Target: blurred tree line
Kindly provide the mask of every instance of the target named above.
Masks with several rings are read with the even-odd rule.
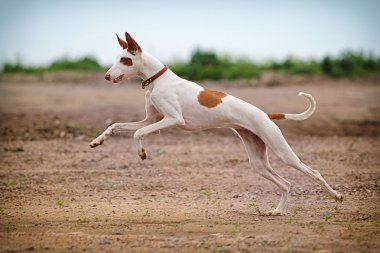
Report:
[[[106,69],[105,67],[101,66],[98,62],[95,57],[90,56],[86,56],[81,58],[75,59],[70,59],[66,57],[53,61],[50,65],[46,66],[35,66],[37,67],[30,66],[26,66],[20,61],[22,60],[17,60],[16,63],[5,63],[2,70],[2,73],[40,73],[44,72],[67,71],[102,71]]]
[[[180,62],[169,65],[173,71],[184,78],[194,80],[201,80],[205,79],[218,80],[224,79],[226,80],[258,78],[264,71],[276,71],[291,74],[321,75],[322,74],[334,77],[344,77],[365,76],[373,73],[380,72],[380,58],[377,58],[371,54],[366,54],[362,52],[345,51],[336,57],[327,56],[320,60],[301,60],[290,56],[282,61],[270,61],[263,63],[257,63],[244,59],[233,60],[228,57],[223,57],[219,56],[213,52],[209,51],[196,50],[192,55],[189,62]]]
[[[273,71],[282,72],[290,74],[319,75],[325,75],[335,77],[347,77],[364,76],[375,73],[380,73],[380,58],[376,58],[373,54],[367,54],[362,52],[346,51],[335,57],[327,56],[320,60],[303,60],[292,57],[289,57],[281,61],[268,61],[264,63],[256,63],[247,59],[231,59],[230,57],[217,55],[215,52],[198,49],[193,52],[188,62],[175,62],[170,64],[170,68],[181,77],[192,80],[202,80],[206,79],[213,80],[229,80],[258,78],[264,71]],[[35,73],[61,71],[104,71],[108,68],[100,65],[95,58],[90,56],[77,59],[61,58],[44,67],[32,67],[23,65],[20,60],[15,63],[5,63],[1,73]]]

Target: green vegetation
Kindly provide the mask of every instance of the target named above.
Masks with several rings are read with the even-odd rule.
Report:
[[[334,209],[335,213],[336,214],[342,213],[341,212],[341,211],[338,205],[336,205]]]
[[[285,224],[292,224],[293,222],[294,221],[290,218],[285,220]]]
[[[228,57],[221,57],[210,51],[196,50],[192,55],[189,62],[180,62],[171,64],[170,68],[181,77],[192,80],[201,80],[205,79],[216,80],[228,80],[258,78],[264,71],[270,71],[283,72],[289,74],[319,75],[323,74],[328,76],[337,77],[344,77],[365,76],[374,73],[380,73],[380,58],[377,58],[371,54],[367,54],[360,52],[345,51],[336,57],[327,56],[320,60],[301,60],[293,57],[289,57],[282,61],[270,61],[263,63],[256,63],[246,59],[238,59],[234,60]]]
[[[61,199],[56,199],[56,203],[55,201],[57,207],[62,208],[64,207],[64,201]]]
[[[208,189],[204,189],[202,192],[202,194],[208,198],[210,198],[212,194],[210,190]]]
[[[77,225],[85,223],[89,223],[91,221],[90,218],[86,217],[81,217],[83,218],[78,218],[76,221],[76,223]]]
[[[330,220],[332,217],[332,215],[330,214],[326,214],[324,218],[326,222]]]
[[[175,73],[184,78],[191,80],[230,80],[258,78],[263,72],[268,71],[280,72],[297,75],[299,74],[308,75],[325,75],[333,77],[349,77],[364,76],[375,73],[380,73],[380,57],[377,57],[370,53],[366,53],[359,51],[345,51],[335,57],[327,56],[319,60],[303,60],[293,57],[289,57],[281,61],[268,61],[263,63],[259,63],[243,58],[233,59],[228,56],[221,56],[212,51],[207,51],[198,49],[193,52],[188,62],[174,62],[169,66]],[[13,73],[38,73],[68,71],[104,71],[108,68],[100,65],[95,58],[91,56],[87,56],[77,59],[61,58],[46,66],[40,66],[34,67],[25,65],[19,60],[15,63],[5,63],[2,70],[2,74]]]
[[[240,224],[236,222],[236,223],[233,224],[233,229],[232,227],[231,233],[233,236],[237,236],[236,235],[238,231],[239,226],[240,228]]]
[[[217,246],[215,246],[211,248],[209,252],[211,253],[215,253],[219,252],[219,249],[221,249]]]
[[[15,63],[5,63],[1,72],[5,74],[10,73],[41,73],[48,72],[71,71],[104,71],[106,68],[100,65],[94,57],[90,56],[86,56],[81,58],[75,59],[70,59],[66,57],[53,61],[50,65],[46,66],[26,66],[19,60]]]

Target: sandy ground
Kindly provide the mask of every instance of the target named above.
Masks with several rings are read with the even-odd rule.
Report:
[[[380,252],[380,213],[379,206],[380,176],[379,136],[380,130],[380,85],[361,81],[327,81],[321,84],[312,82],[274,87],[218,87],[258,106],[268,112],[300,112],[306,108],[307,102],[296,95],[301,90],[314,95],[318,103],[317,111],[311,119],[301,122],[278,122],[285,136],[294,150],[305,163],[320,171],[327,181],[346,197],[341,205],[330,198],[311,179],[280,162],[274,155],[270,154],[271,163],[275,170],[291,182],[292,186],[285,215],[276,217],[262,216],[258,213],[277,206],[280,192],[273,184],[257,175],[249,165],[241,141],[229,129],[191,133],[175,129],[148,136],[145,141],[148,159],[141,162],[130,135],[109,138],[102,146],[91,150],[87,144],[110,123],[135,121],[144,118],[144,92],[136,85],[111,86],[104,84],[56,84],[0,83],[0,192],[0,252],[254,252]]]

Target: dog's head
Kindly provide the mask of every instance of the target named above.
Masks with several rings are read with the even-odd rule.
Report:
[[[117,58],[115,63],[112,66],[107,72],[104,79],[111,81],[114,83],[122,82],[123,78],[132,77],[138,75],[142,60],[141,59],[141,53],[142,51],[140,47],[132,37],[126,31],[125,35],[127,40],[122,39],[116,34],[119,44],[123,50]]]

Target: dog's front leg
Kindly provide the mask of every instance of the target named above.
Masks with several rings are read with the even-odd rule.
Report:
[[[184,121],[176,118],[170,117],[166,117],[161,120],[153,124],[144,127],[140,129],[135,132],[134,137],[135,141],[138,142],[138,154],[142,160],[146,159],[146,154],[142,144],[142,140],[145,136],[149,134],[163,129],[168,128],[179,125],[184,125]]]
[[[115,123],[111,125],[100,135],[96,138],[89,144],[91,148],[94,148],[102,144],[109,136],[120,133],[132,131],[136,131],[136,130],[149,125],[154,121],[146,119],[138,122],[122,123]]]
[[[124,123],[117,123],[113,124],[107,128],[104,132],[92,141],[89,145],[93,148],[97,146],[102,144],[105,140],[108,137],[114,134],[131,131],[136,131],[136,130],[154,123],[161,119],[162,117],[154,107],[151,102],[150,99],[150,91],[147,91],[145,95],[145,104],[146,116],[144,120],[136,122]]]

